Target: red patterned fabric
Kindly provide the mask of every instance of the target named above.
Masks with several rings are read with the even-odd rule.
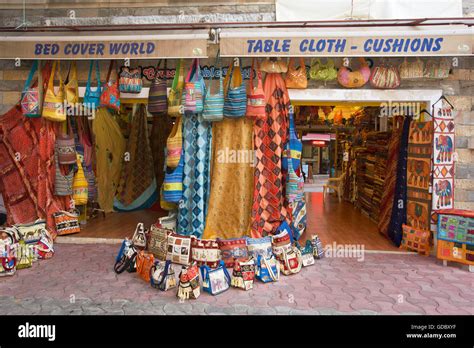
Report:
[[[290,102],[283,78],[278,74],[267,74],[265,81],[264,88],[266,99],[266,119],[256,119],[254,129],[256,155],[255,184],[252,214],[251,234],[253,238],[259,238],[267,234],[273,234],[285,218],[290,224],[290,215],[285,206],[284,186],[281,164],[281,157],[288,135],[288,122]]]

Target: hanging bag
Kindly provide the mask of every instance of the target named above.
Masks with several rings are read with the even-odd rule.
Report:
[[[300,67],[295,69],[294,64],[294,59],[290,58],[288,67],[288,71],[286,75],[285,84],[288,89],[307,89],[307,76],[305,63],[303,57],[300,57]]]
[[[250,118],[260,119],[264,119],[266,117],[265,106],[266,108],[265,95],[263,88],[262,79],[262,74],[259,67],[257,61],[257,66],[255,71],[255,59],[253,59],[250,74],[250,79],[248,84],[247,95],[247,99],[246,116]],[[253,79],[256,71],[258,83],[257,81],[257,86],[253,86]]]
[[[247,103],[246,96],[246,90],[245,85],[243,80],[240,68],[240,64],[236,67],[234,63],[235,62],[231,62],[226,75],[224,83],[225,90],[224,109],[224,117],[235,118],[241,117],[245,116],[246,112]]]
[[[392,89],[396,88],[400,86],[400,77],[397,68],[393,66],[389,65],[382,64],[372,69],[370,80],[370,84],[373,88],[382,89]]]
[[[88,198],[88,183],[85,177],[84,172],[81,161],[81,156],[77,155],[76,163],[77,167],[77,171],[74,177],[72,186],[73,190],[73,198],[75,205],[83,205],[87,204]]]
[[[302,142],[298,138],[296,134],[294,122],[294,117],[293,112],[290,112],[289,117],[289,141],[287,142],[286,149],[283,151],[281,163],[282,168],[286,171],[288,170],[288,161],[290,160],[292,161],[292,165],[295,170],[300,167],[302,150],[303,146]]]
[[[119,85],[117,76],[116,75],[115,80],[111,80],[111,74],[113,70],[116,74],[116,70],[112,68],[114,68],[115,61],[111,60],[108,71],[105,85],[102,93],[100,97],[100,105],[116,111],[120,111],[120,96]]]
[[[168,100],[168,115],[171,117],[175,117],[182,116],[183,112],[182,97],[184,85],[184,60],[180,59],[176,68],[175,73],[169,95]]]
[[[296,202],[302,200],[304,196],[304,179],[302,175],[298,176],[293,167],[293,160],[288,160],[288,172],[286,184],[286,192],[285,190],[287,201],[290,203]]]
[[[263,72],[270,73],[286,73],[288,70],[288,66],[286,62],[287,61],[282,60],[279,58],[269,58],[267,59],[266,59],[262,62],[260,70]]]
[[[73,194],[73,189],[74,171],[70,168],[68,173],[64,175],[61,170],[59,163],[57,150],[55,150],[54,160],[55,162],[55,179],[54,194],[57,196],[68,196]]]
[[[203,97],[205,94],[205,85],[200,70],[199,59],[196,57],[193,61],[185,81],[184,86],[183,103],[185,112],[199,113],[203,113]]]
[[[165,261],[155,260],[154,264],[150,270],[150,282],[151,286],[158,289],[162,291],[166,291],[176,287],[177,283],[176,279],[175,272],[171,266],[171,261]]]
[[[201,266],[201,271],[203,290],[213,295],[217,295],[229,289],[231,282],[231,278],[227,270],[223,261],[221,260],[218,267],[216,269],[212,269],[206,265]]]
[[[335,67],[334,60],[328,58],[326,64],[322,63],[319,58],[311,60],[311,65],[309,73],[311,79],[319,81],[334,81],[337,77],[337,70]]]
[[[416,58],[416,60],[411,62],[406,59],[408,58],[404,58],[404,61],[400,64],[399,68],[400,78],[403,80],[422,79],[424,76],[423,71],[424,73],[424,65],[423,61],[419,58]]]
[[[215,66],[216,70],[219,65],[219,89],[218,93],[213,95],[211,92],[213,79],[213,76],[211,76],[209,84],[204,101],[204,108],[202,116],[203,120],[212,122],[216,121],[220,121],[223,119],[224,97],[223,81],[222,72],[222,68],[220,64],[220,57],[218,52],[216,59]]]
[[[78,81],[77,77],[77,73],[76,62],[72,61],[70,64],[68,74],[66,78],[65,85],[65,93],[66,99],[68,106],[73,108],[79,101]]]
[[[102,92],[100,77],[99,63],[97,60],[93,61],[93,59],[90,63],[90,67],[85,91],[84,96],[83,103],[86,108],[90,110],[95,110],[99,107],[100,103],[100,99]],[[97,87],[93,92],[91,89],[91,85],[92,71],[95,62],[95,67],[97,83]]]
[[[126,67],[122,67],[121,69],[119,81],[119,91],[125,93],[130,93],[137,94],[141,92],[143,83],[142,78],[142,74],[141,67],[135,68]]]
[[[38,69],[38,62],[36,59],[33,63],[23,89],[21,96],[21,102],[20,100],[22,114],[27,117],[35,118],[41,116],[40,107],[40,89],[42,86],[42,73]],[[38,82],[36,86],[32,82],[34,74],[38,71]]]
[[[175,203],[179,203],[183,196],[183,185],[184,163],[184,155],[185,154],[181,153],[180,160],[178,165],[175,169],[168,167],[166,169],[163,187],[163,198],[166,202]]]
[[[56,139],[55,146],[56,152],[57,150],[59,164],[65,165],[66,164],[74,164],[76,161],[76,148],[74,136],[75,135],[71,134],[72,128],[70,122],[70,117],[67,123],[66,121],[66,126],[67,134],[60,134]]]
[[[357,59],[359,60],[360,65],[359,69],[354,71],[347,67],[343,66],[339,68],[338,73],[338,83],[342,86],[348,88],[359,88],[364,86],[368,81],[370,77],[370,69],[365,59],[361,57]]]
[[[442,58],[437,60],[431,59],[426,62],[424,70],[424,78],[435,79],[443,79],[448,77],[449,76],[450,66],[450,60],[446,58]]]
[[[158,116],[166,114],[168,110],[167,97],[167,62],[165,59],[164,66],[164,70],[163,75],[164,76],[160,77],[159,72],[159,68],[161,64],[161,60],[160,59],[155,70],[156,72],[155,77],[152,82],[149,90],[148,103],[148,112],[154,116]]]
[[[54,61],[52,66],[51,75],[49,79],[48,86],[45,95],[43,106],[42,117],[51,121],[60,122],[66,121],[66,111],[64,107],[64,102],[65,98],[63,81],[61,76],[60,67],[60,61]],[[57,93],[55,93],[54,80],[56,73],[56,66],[57,68],[57,76],[59,80],[59,85],[57,89]]]

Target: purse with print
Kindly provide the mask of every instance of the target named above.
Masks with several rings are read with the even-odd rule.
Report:
[[[248,251],[246,242],[246,238],[234,238],[225,240],[221,239],[217,239],[218,244],[221,251],[221,259],[225,262],[225,266],[229,268],[233,268],[235,260],[244,260],[248,259]]]
[[[317,259],[322,259],[325,255],[325,253],[324,248],[320,239],[318,235],[312,235],[311,240],[311,241],[313,248],[313,254],[316,260]]]
[[[153,254],[157,260],[166,261],[168,237],[169,234],[173,233],[173,230],[164,228],[159,224],[153,224],[150,229],[147,246],[147,250]]]
[[[16,268],[17,260],[12,251],[11,245],[5,245],[4,248],[0,248],[0,277],[9,276],[13,276],[16,272]]]
[[[266,236],[259,238],[253,238],[247,237],[246,239],[248,251],[249,256],[257,260],[258,255],[261,255],[266,258],[270,258],[273,254],[272,249],[272,236]]]
[[[136,266],[137,274],[144,280],[149,283],[150,281],[151,268],[153,267],[154,263],[154,257],[152,253],[147,252],[143,250],[140,250],[137,255],[136,258]]]
[[[292,247],[290,235],[289,228],[286,228],[282,230],[277,234],[272,236],[272,247],[273,253],[278,260],[282,262],[284,261],[283,257],[283,253],[284,251],[288,252],[290,251]]]
[[[250,259],[247,261],[241,261],[239,260],[235,261],[232,275],[231,284],[234,287],[240,288],[245,290],[249,290],[253,288],[253,283],[255,276],[255,259]]]
[[[136,271],[136,257],[138,252],[133,245],[132,240],[125,239],[122,243],[118,254],[115,261],[114,270],[117,274],[121,274],[126,270],[131,273]]]
[[[307,240],[303,248],[298,242],[295,243],[297,248],[299,249],[301,253],[302,263],[303,267],[306,267],[314,264],[315,260],[313,252],[313,246],[311,240]]]
[[[280,266],[281,272],[285,275],[291,275],[300,272],[302,265],[302,258],[301,251],[297,248],[295,246],[291,246],[291,249],[288,251],[287,249],[283,249],[282,258],[284,259],[280,262]]]
[[[177,283],[174,269],[171,266],[171,262],[167,261],[155,260],[154,264],[150,270],[150,282],[151,286],[158,289],[162,291],[166,291],[173,288],[177,286]]]
[[[132,242],[135,247],[142,250],[146,248],[147,244],[147,237],[146,235],[147,231],[145,228],[143,223],[138,223],[135,230],[134,234],[132,238]]]
[[[20,235],[19,237],[18,230],[14,227],[6,227],[0,229],[0,245],[12,245],[16,243],[20,240]]]
[[[142,77],[142,72],[141,67],[135,68],[126,67],[122,67],[119,77],[119,91],[125,93],[140,93],[142,89],[143,82]]]
[[[32,244],[36,243],[40,240],[42,235],[46,229],[46,221],[39,219],[34,222],[25,224],[17,224],[14,226],[18,232],[18,234],[21,240],[28,244]]]
[[[220,263],[221,257],[221,253],[218,242],[212,239],[203,239],[193,238],[191,243],[192,247],[192,261],[195,262],[199,266],[206,265],[211,268],[216,268]]]
[[[179,282],[178,287],[177,296],[180,300],[193,299],[197,299],[200,295],[200,286],[199,269],[196,264],[193,264],[189,266],[184,266],[181,271],[179,277]]]
[[[53,218],[55,223],[56,229],[58,235],[67,235],[81,232],[80,231],[79,216],[79,211],[75,210],[70,212],[66,211],[58,211],[53,214]]]
[[[188,236],[184,236],[174,233],[168,235],[167,251],[166,260],[170,261],[173,263],[180,264],[186,266],[190,264],[191,260],[191,247],[192,249],[191,241],[193,237]]]
[[[32,82],[34,75],[38,69],[38,61],[34,60],[30,72],[24,86],[21,96],[20,102],[22,114],[27,117],[33,117],[33,118],[41,116],[41,108],[39,88],[42,87],[41,82],[42,73],[40,70],[38,73],[38,82],[36,86],[33,86]]]
[[[263,256],[259,255],[257,258],[255,277],[259,280],[265,283],[270,282],[275,282],[279,280],[280,276],[280,266],[278,260],[273,256],[269,258],[264,258]]]
[[[16,251],[16,256],[17,262],[16,266],[17,270],[22,269],[33,267],[32,266],[34,258],[34,253],[32,248],[22,240],[17,244],[15,245]]]
[[[306,89],[308,84],[307,77],[305,62],[303,57],[300,57],[300,67],[295,69],[294,64],[294,59],[290,58],[288,66],[288,70],[286,75],[285,84],[288,89]]]
[[[213,295],[217,295],[224,292],[230,288],[231,278],[227,270],[223,261],[221,260],[218,267],[216,269],[212,269],[206,265],[200,267],[202,279],[203,290]]]
[[[40,239],[39,242],[34,245],[33,246],[34,253],[37,257],[39,259],[49,259],[53,257],[54,253],[53,243],[53,239],[50,233],[46,230],[45,231],[45,232]]]

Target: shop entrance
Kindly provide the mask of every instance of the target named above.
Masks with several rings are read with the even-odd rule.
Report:
[[[400,115],[415,114],[426,108],[438,99],[442,91],[411,91],[396,91],[391,95],[385,91],[306,90],[302,91],[290,90],[290,97],[294,107],[296,131],[303,143],[302,164],[305,180],[305,191],[307,203],[308,233],[317,233],[324,244],[339,244],[364,245],[365,250],[394,251],[400,250],[392,242],[378,231],[380,204],[385,189],[384,182],[388,170],[387,161],[388,147],[394,123],[395,100],[408,109],[400,109]]]

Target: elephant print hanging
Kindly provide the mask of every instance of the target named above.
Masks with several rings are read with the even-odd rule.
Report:
[[[454,164],[455,134],[454,125],[455,111],[450,107],[433,108],[434,128],[433,155],[433,192],[432,207],[433,211],[444,209],[452,209],[454,206]]]

